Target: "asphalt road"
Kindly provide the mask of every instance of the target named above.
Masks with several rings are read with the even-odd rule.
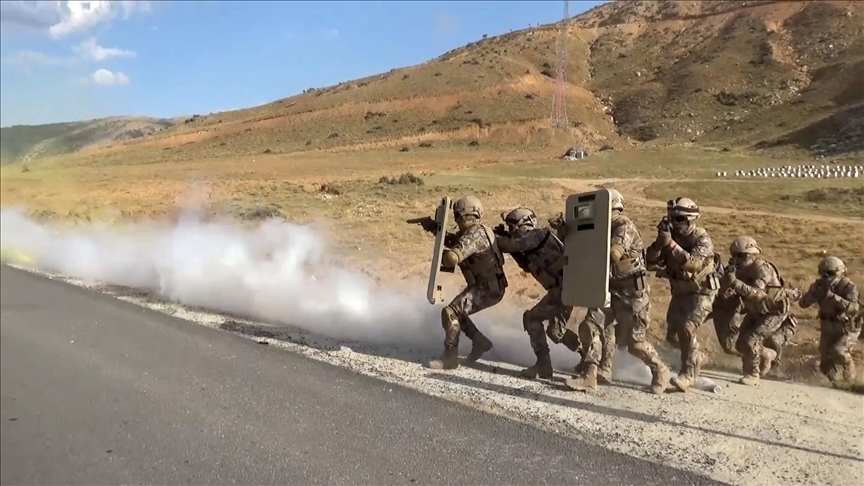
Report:
[[[396,386],[224,332],[196,325],[88,290],[0,265],[2,316],[0,320],[0,404],[0,447],[3,484],[587,484],[720,484],[704,478],[547,433],[502,418]]]

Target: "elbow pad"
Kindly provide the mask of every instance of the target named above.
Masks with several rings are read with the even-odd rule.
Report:
[[[683,264],[682,269],[685,271],[693,273],[697,273],[701,271],[704,267],[703,262],[697,259],[690,258]]]
[[[462,258],[461,253],[457,250],[446,250],[442,256],[442,265],[446,267],[454,267],[461,262]]]
[[[613,262],[618,262],[623,256],[624,252],[624,248],[620,245],[615,244],[610,247],[610,260]]]

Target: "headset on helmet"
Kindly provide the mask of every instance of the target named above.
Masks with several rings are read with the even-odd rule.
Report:
[[[733,241],[729,250],[731,255],[748,254],[757,254],[761,253],[761,249],[753,238],[748,236],[740,236]]]
[[[844,274],[846,271],[845,263],[839,258],[831,256],[823,259],[818,266],[818,273],[822,276],[836,276]]]
[[[611,209],[615,210],[619,210],[623,211],[625,208],[624,203],[624,199],[620,192],[615,189],[608,189],[610,196],[610,203]]]
[[[472,195],[468,195],[461,198],[453,204],[453,209],[454,217],[458,218],[468,216],[473,216],[479,219],[483,217],[483,208],[479,199]]]
[[[680,223],[692,221],[698,219],[700,216],[699,206],[691,199],[684,197],[680,197],[673,200],[667,201],[667,214],[670,220],[671,221]]]
[[[515,209],[505,215],[502,212],[502,218],[511,230],[519,227],[525,225],[535,228],[537,223],[537,219],[535,213],[531,210],[527,208],[520,208]]]

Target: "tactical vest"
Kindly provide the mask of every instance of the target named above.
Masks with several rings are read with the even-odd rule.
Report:
[[[712,264],[708,265],[696,274],[685,271],[681,268],[671,268],[667,270],[667,274],[670,281],[671,291],[674,293],[684,293],[697,292],[702,293],[719,289],[719,280],[722,275],[723,268],[721,256],[715,251]],[[688,241],[682,242],[676,240],[676,242],[681,248],[689,253],[693,248],[695,240],[707,233],[705,229],[697,227],[692,235],[687,236]]]
[[[785,282],[776,266],[772,262],[765,260],[760,260],[771,266],[777,276],[780,286],[767,286],[763,291],[765,295],[762,299],[744,299],[744,308],[750,313],[767,316],[771,315],[776,316],[780,316],[788,314],[790,306],[790,300],[785,287]]]
[[[499,289],[503,280],[504,273],[503,268],[504,262],[504,258],[503,254],[498,247],[496,238],[494,233],[488,226],[478,221],[476,224],[480,226],[486,236],[490,246],[489,250],[475,253],[470,256],[458,264],[468,286],[477,284],[482,285],[494,290]],[[506,282],[502,285],[506,286]]]
[[[519,267],[524,271],[531,274],[546,290],[561,284],[564,260],[563,255],[564,245],[549,228],[541,230],[545,232],[543,240],[534,248],[521,252],[515,252],[510,254]]]
[[[631,248],[625,248],[625,252],[619,261],[610,264],[610,280],[619,280],[644,274],[645,269],[644,265],[645,257],[645,251],[642,247],[637,250]],[[616,218],[612,217],[609,231],[613,232],[618,226],[626,225],[628,220],[623,217]]]
[[[820,320],[839,322],[847,322],[851,320],[857,312],[857,302],[845,308],[832,299],[822,299],[819,303],[819,309],[818,316]],[[835,294],[844,297],[849,294],[855,284],[847,277],[843,276],[828,285],[829,290]]]

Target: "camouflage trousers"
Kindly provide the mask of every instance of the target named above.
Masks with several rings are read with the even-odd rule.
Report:
[[[608,342],[610,334],[614,335],[619,347],[626,347],[629,353],[644,362],[654,374],[665,367],[654,347],[646,340],[649,323],[650,302],[647,289],[623,288],[625,289],[612,289],[610,307],[600,310],[604,316],[602,325],[597,325],[594,319],[586,319],[580,327],[580,333],[584,336],[582,340],[583,350],[583,359],[586,365],[592,364],[599,365],[605,354],[610,353],[604,349],[603,340]],[[614,324],[614,331],[607,329]],[[607,348],[614,349],[614,343]],[[608,364],[611,366],[611,356]]]
[[[584,318],[579,325],[579,337],[582,344],[581,354],[583,363],[596,365],[605,372],[611,373],[613,359],[616,347],[616,322],[611,307],[605,308],[589,308]]]
[[[750,376],[759,376],[764,351],[766,347],[776,350],[786,342],[784,331],[780,328],[784,324],[785,316],[781,315],[748,314],[744,316],[739,337],[736,343],[736,349],[742,357],[743,373]]]
[[[841,380],[851,381],[854,376],[854,362],[849,350],[850,344],[854,344],[861,333],[861,329],[851,321],[847,323],[827,320],[820,320],[821,326],[819,346],[820,362],[820,370],[832,383]]]
[[[727,297],[718,295],[715,299],[712,305],[713,323],[717,337],[721,347],[725,353],[730,355],[739,356],[739,352],[735,349],[744,315],[740,300],[737,296]]]
[[[528,334],[532,349],[537,356],[549,354],[549,347],[547,341],[547,335],[556,344],[562,343],[570,349],[576,352],[579,348],[579,340],[578,335],[566,327],[574,308],[562,303],[562,286],[553,286],[537,304],[523,314],[523,328]],[[549,322],[544,334],[544,321]]]
[[[469,339],[473,340],[479,331],[469,316],[496,305],[503,299],[505,291],[502,285],[499,290],[492,290],[485,286],[475,284],[467,287],[460,293],[446,306],[442,310],[441,319],[445,334],[444,349],[454,349],[458,347],[461,330]]]
[[[666,318],[668,329],[673,330],[677,336],[677,340],[680,351],[681,365],[680,376],[692,379],[698,375],[701,365],[704,361],[705,357],[700,348],[696,334],[697,330],[706,319],[712,310],[712,305],[716,295],[716,290],[706,294],[698,293],[681,293],[673,294],[668,308]]]

